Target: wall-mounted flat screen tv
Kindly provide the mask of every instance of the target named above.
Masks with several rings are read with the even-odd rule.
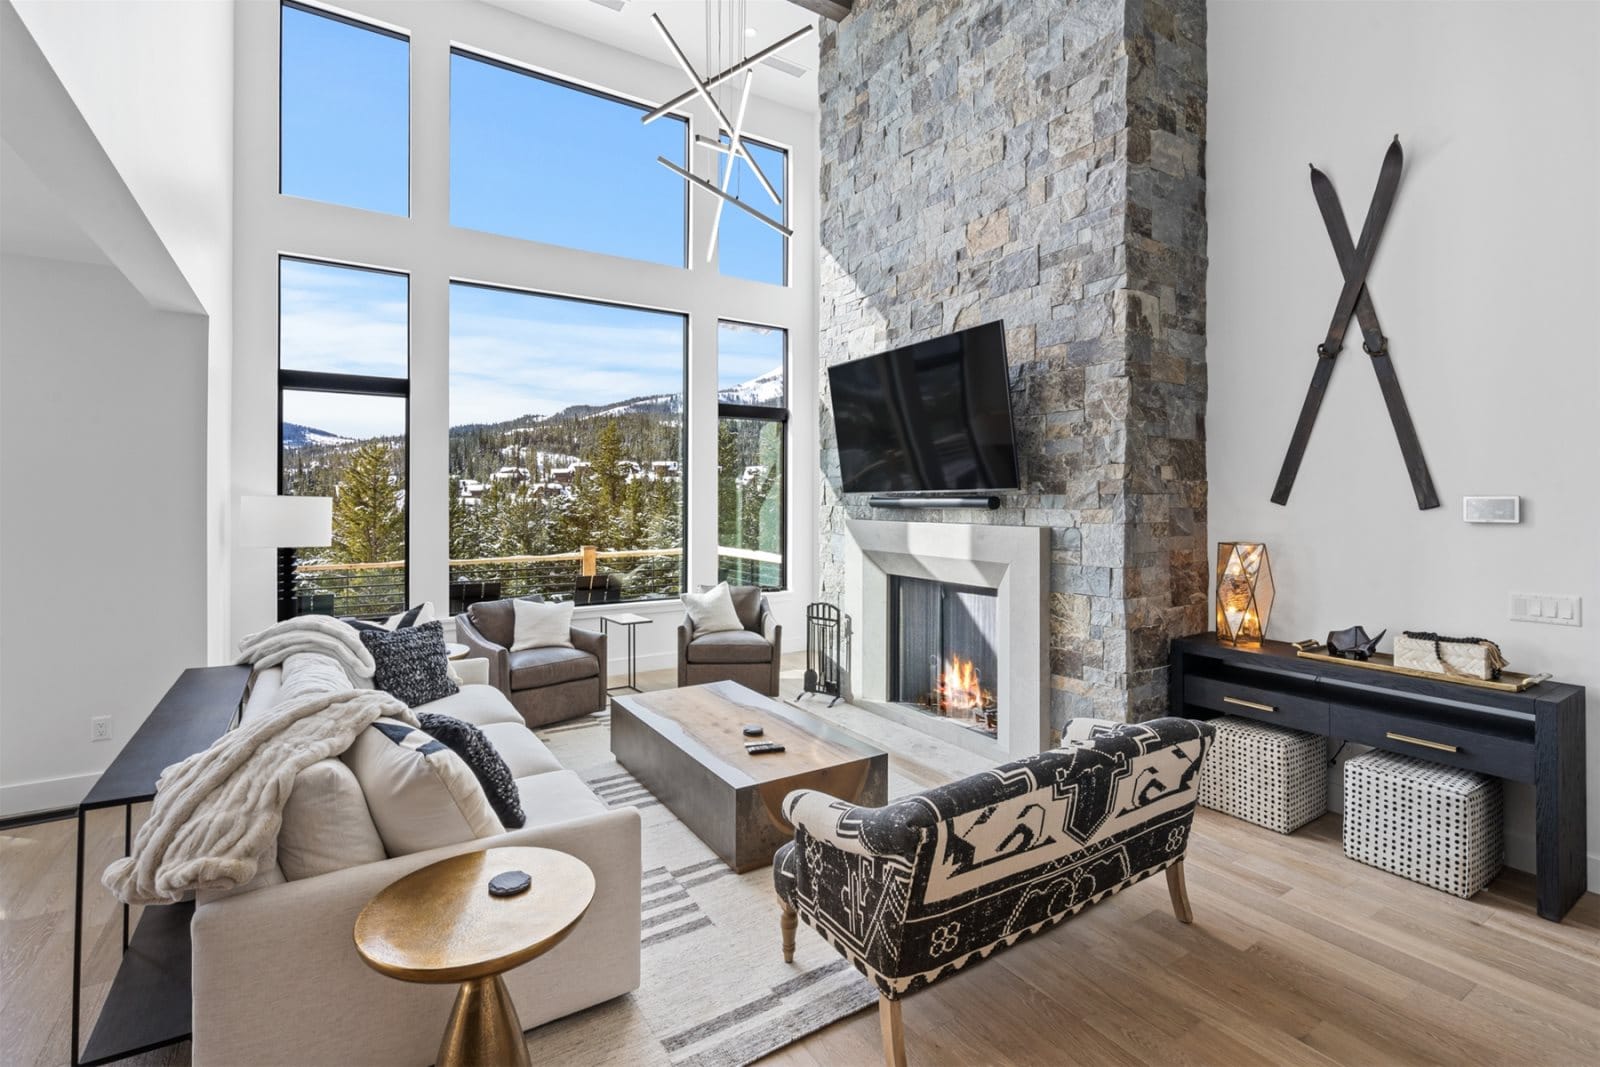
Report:
[[[844,492],[936,492],[1018,488],[1018,474],[1012,425],[1003,323],[994,322],[828,368]]]

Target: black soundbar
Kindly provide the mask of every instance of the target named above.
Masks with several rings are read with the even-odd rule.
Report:
[[[937,509],[956,508],[994,510],[1000,507],[1000,499],[998,495],[982,495],[980,496],[871,496],[868,501],[871,507],[894,509]]]

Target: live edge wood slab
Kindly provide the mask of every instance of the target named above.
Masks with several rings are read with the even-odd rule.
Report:
[[[1552,680],[1513,694],[1297,657],[1292,645],[1268,640],[1260,648],[1221,645],[1213,633],[1176,639],[1171,646],[1170,713],[1197,718],[1236,715],[1534,785],[1538,915],[1559,922],[1587,888],[1585,689]]]
[[[781,816],[783,798],[796,789],[814,789],[864,806],[879,806],[887,800],[887,754],[860,742],[812,714],[778,702],[730,681],[611,698],[611,749],[619,762],[737,873],[768,865],[775,851],[793,837],[793,828]],[[758,740],[782,743],[786,751],[758,756],[745,752],[744,724],[760,724],[766,733]]]

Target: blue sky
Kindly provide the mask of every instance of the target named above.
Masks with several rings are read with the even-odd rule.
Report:
[[[457,54],[451,59],[451,224],[673,266],[707,270],[704,248],[685,249],[685,184],[655,161],[659,154],[682,164],[687,149],[687,122],[669,117],[644,126],[640,108]],[[451,294],[451,422],[492,421],[683,388],[682,320],[679,316],[455,285]],[[286,6],[283,10],[282,192],[394,215],[408,214],[409,43],[403,40]],[[281,281],[283,367],[388,375],[405,373],[406,279],[402,276],[284,260]],[[720,272],[781,285],[785,252],[782,235],[728,206],[721,221]],[[348,398],[301,396],[284,418],[351,436],[394,432],[388,408],[351,404]],[[781,362],[781,335],[723,330],[718,385],[739,384]],[[741,160],[729,188],[764,213],[784,217]],[[751,144],[764,173],[782,193],[788,183],[783,152]],[[695,190],[692,211],[710,212],[711,195]]]

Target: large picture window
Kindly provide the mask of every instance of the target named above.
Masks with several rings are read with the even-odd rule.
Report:
[[[409,43],[403,35],[310,7],[287,3],[281,6],[280,97],[280,193],[401,216],[409,208]]]
[[[279,369],[280,404],[279,491],[283,494],[333,497],[333,545],[287,550],[289,579],[278,592],[280,619],[302,614],[385,615],[404,608],[407,599],[408,383],[408,280],[403,274],[284,257],[280,258]]]
[[[718,577],[734,584],[754,584],[773,591],[786,586],[786,534],[785,497],[787,406],[787,334],[782,329],[722,320],[718,330]]]
[[[685,266],[687,241],[687,189],[684,181],[657,163],[658,156],[687,167],[688,122],[671,114],[646,125],[639,121],[646,108],[611,96],[457,51],[451,57],[451,158],[450,219],[454,226],[679,267]]]
[[[782,234],[737,208],[724,207],[718,245],[719,272],[724,275],[777,285],[788,284],[788,239]],[[744,142],[769,183],[779,195],[780,203],[774,204],[745,161],[737,160],[729,191],[778,222],[788,223],[788,152],[745,137]],[[719,167],[727,165],[719,159]]]
[[[452,283],[450,301],[450,566],[453,608],[483,599],[539,593],[551,598],[573,596],[582,584],[585,602],[611,576],[616,599],[670,598],[682,593],[684,568],[684,403],[688,321],[683,315],[458,282]]]

